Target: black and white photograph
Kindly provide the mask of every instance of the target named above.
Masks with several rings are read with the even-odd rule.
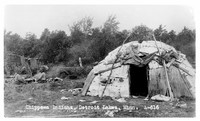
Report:
[[[4,118],[135,118],[152,117],[150,118],[165,117],[185,117],[192,118],[196,117],[196,93],[195,89],[196,65],[196,37],[195,16],[193,7],[180,5],[110,5],[85,5],[54,4],[49,5],[13,4],[6,4],[4,10],[3,56],[4,62],[3,72],[4,74],[3,88]]]

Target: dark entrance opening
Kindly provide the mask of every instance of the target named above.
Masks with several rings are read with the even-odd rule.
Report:
[[[148,94],[148,65],[141,67],[136,66],[134,65],[130,65],[130,95],[139,96],[147,96]]]

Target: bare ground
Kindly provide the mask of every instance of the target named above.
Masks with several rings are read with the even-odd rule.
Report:
[[[99,99],[99,97],[93,97],[87,96],[83,97],[79,95],[73,96],[70,92],[66,91],[71,88],[76,88],[78,82],[83,82],[84,78],[82,79],[72,81],[68,80],[64,80],[65,82],[61,84],[54,84],[54,85],[47,83],[42,84],[36,83],[29,84],[25,85],[17,85],[13,84],[12,79],[5,79],[4,90],[4,105],[5,117],[57,117],[61,118],[68,117],[195,117],[195,100],[191,100],[186,98],[179,99],[186,103],[188,107],[182,108],[176,106],[177,101],[171,102],[165,102],[145,101],[142,97],[136,99],[130,98],[126,98],[126,103],[121,103],[114,100],[109,97],[104,97],[103,99]],[[112,115],[108,115],[108,110],[114,114]],[[98,102],[92,104],[93,101],[97,101]],[[65,100],[60,98],[65,97]]]

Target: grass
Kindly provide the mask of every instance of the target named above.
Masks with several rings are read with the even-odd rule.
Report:
[[[37,83],[33,83],[24,85],[16,85],[7,80],[4,86],[4,103],[5,117],[90,117],[94,118],[99,117],[111,117],[105,114],[109,109],[102,109],[103,106],[116,106],[121,109],[114,113],[114,117],[195,117],[195,101],[190,99],[184,98],[184,96],[181,100],[187,103],[187,108],[178,108],[175,106],[177,102],[164,102],[146,101],[141,98],[138,99],[126,98],[127,103],[120,103],[116,101],[109,97],[104,97],[102,100],[98,97],[94,97],[88,96],[82,97],[81,95],[73,96],[70,92],[66,91],[60,92],[64,89],[66,90],[77,87],[77,83],[80,83],[84,81],[84,79],[72,80],[65,79],[61,84],[55,84],[45,83],[41,84]],[[82,106],[99,106],[101,110],[96,110],[84,109],[86,110],[79,109],[75,110],[57,109],[53,109],[53,106],[71,106],[75,107]],[[50,109],[43,109],[39,110],[29,109],[26,108],[27,105],[32,106],[48,106]],[[132,110],[127,110],[123,108],[126,104],[128,106],[133,106],[138,109]],[[159,106],[159,109],[145,109],[145,107],[149,107],[151,106]],[[61,97],[67,97],[68,99],[62,101]],[[98,101],[97,103],[91,104],[92,101]],[[81,102],[80,100],[85,100],[85,102]]]

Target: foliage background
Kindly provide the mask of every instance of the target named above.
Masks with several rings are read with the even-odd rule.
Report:
[[[163,25],[158,26],[158,28],[154,30],[144,25],[139,25],[132,28],[132,30],[119,30],[119,25],[120,23],[114,15],[110,15],[103,25],[98,27],[93,27],[93,18],[89,17],[85,17],[75,22],[69,26],[70,35],[66,35],[65,31],[59,30],[51,31],[47,28],[44,28],[44,30],[39,38],[33,33],[27,33],[25,38],[20,37],[17,33],[13,33],[9,31],[5,30],[4,33],[4,57],[10,53],[32,58],[34,57],[38,58],[45,64],[63,64],[66,66],[78,66],[78,58],[81,57],[83,62],[84,66],[90,65],[103,59],[104,59],[107,54],[118,46],[122,44],[123,40],[131,33],[131,36],[128,42],[133,41],[140,41],[140,42],[152,39],[152,34],[153,32],[157,40],[168,44],[174,46],[178,50],[185,54],[190,62],[195,68],[195,42],[196,34],[195,30],[191,30],[185,26],[179,34],[173,30],[167,31]]]

